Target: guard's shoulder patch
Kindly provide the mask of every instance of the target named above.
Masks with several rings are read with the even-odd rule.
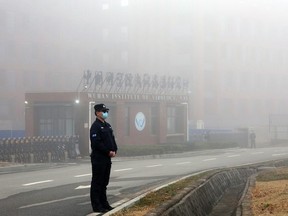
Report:
[[[91,138],[92,137],[96,137],[98,135],[96,134],[92,134]]]

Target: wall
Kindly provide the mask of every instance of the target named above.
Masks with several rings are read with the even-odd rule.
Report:
[[[232,169],[220,172],[215,174],[211,176],[206,179],[202,179],[200,185],[189,188],[190,192],[189,192],[184,195],[175,197],[175,200],[173,200],[168,204],[164,205],[153,212],[150,213],[146,216],[153,216],[157,215],[166,216],[184,216],[189,215],[206,216],[210,214],[213,208],[223,196],[227,189],[234,187],[241,184],[245,184],[249,176],[256,173],[258,169],[250,168],[239,168],[237,169]]]

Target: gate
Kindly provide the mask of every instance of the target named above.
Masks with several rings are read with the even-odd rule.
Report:
[[[269,134],[271,142],[272,143],[280,143],[284,142],[288,140],[288,115],[286,114],[273,114],[269,115]]]

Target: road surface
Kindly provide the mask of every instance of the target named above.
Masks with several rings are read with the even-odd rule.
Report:
[[[89,192],[91,176],[91,166],[88,160],[87,162],[60,164],[62,165],[38,166],[30,172],[32,165],[26,167],[28,169],[23,168],[18,172],[16,168],[6,169],[0,168],[0,202],[1,216],[64,216],[85,216],[92,212],[90,204]],[[116,158],[113,160],[110,184],[108,188],[108,196],[109,200],[114,207],[124,203],[153,188],[190,174],[205,170],[238,166],[257,163],[265,161],[276,160],[288,158],[288,147],[276,147],[274,148],[244,149],[234,149],[212,150],[161,156],[157,158],[149,158],[151,157],[130,159],[124,158]]]

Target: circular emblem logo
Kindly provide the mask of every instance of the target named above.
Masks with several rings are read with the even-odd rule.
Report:
[[[145,127],[145,125],[146,121],[145,116],[142,112],[138,112],[135,117],[135,124],[136,128],[138,131],[142,131]]]

